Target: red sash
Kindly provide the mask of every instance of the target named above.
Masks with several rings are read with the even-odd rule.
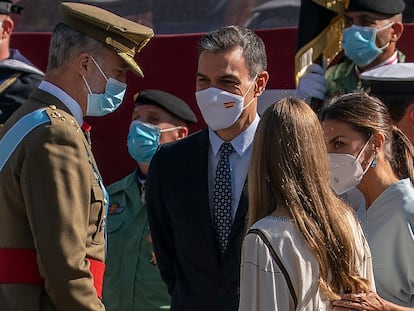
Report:
[[[36,257],[36,251],[31,249],[0,248],[0,284],[10,283],[21,284],[33,284],[42,285],[44,281],[39,272]],[[105,269],[105,263],[92,259],[86,258],[90,263],[90,271],[94,280],[94,284],[98,297],[102,299],[103,278]]]

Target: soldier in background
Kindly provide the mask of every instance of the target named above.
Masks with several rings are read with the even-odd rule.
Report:
[[[1,32],[0,43],[0,124],[4,123],[16,109],[20,107],[27,98],[34,88],[36,88],[44,76],[43,72],[34,67],[32,63],[17,50],[10,48],[10,40],[14,27],[14,23],[11,14],[20,14],[23,8],[15,4],[10,0],[0,0],[0,28]]]
[[[169,309],[171,299],[167,291],[167,287],[161,278],[153,248],[147,217],[147,206],[145,200],[145,182],[149,164],[159,145],[185,138],[189,132],[189,125],[198,122],[190,107],[182,100],[172,94],[159,90],[147,89],[141,91],[134,96],[135,106],[132,115],[127,142],[129,154],[137,163],[137,169],[131,173],[107,187],[110,199],[110,205],[108,213],[108,251],[104,281],[103,300],[107,311],[133,310],[138,311],[157,311]]]
[[[297,90],[297,96],[304,99],[310,104],[312,98],[323,100],[327,97],[357,91],[361,92],[369,87],[369,83],[360,79],[361,72],[381,66],[405,61],[405,55],[397,50],[396,44],[403,33],[402,14],[406,6],[404,0],[384,0],[380,1],[370,0],[350,0],[350,4],[345,13],[345,28],[343,33],[342,40],[345,56],[339,63],[332,66],[325,71],[320,65],[314,64],[310,66],[305,74],[300,78]]]

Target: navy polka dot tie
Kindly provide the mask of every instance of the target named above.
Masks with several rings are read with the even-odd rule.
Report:
[[[231,143],[223,143],[220,148],[221,152],[220,158],[216,170],[214,192],[214,221],[220,254],[223,254],[226,248],[231,228],[231,179],[229,157],[234,150]]]

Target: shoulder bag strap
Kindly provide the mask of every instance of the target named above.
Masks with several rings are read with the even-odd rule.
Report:
[[[267,247],[268,248],[273,259],[276,263],[282,272],[284,276],[288,286],[291,296],[293,300],[295,309],[296,309],[298,304],[298,300],[291,280],[287,270],[272,246],[270,242],[262,231],[258,229],[251,229],[246,233],[249,234],[254,234],[258,235]]]

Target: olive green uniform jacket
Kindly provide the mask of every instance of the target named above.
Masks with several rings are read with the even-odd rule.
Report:
[[[105,309],[98,297],[94,285],[94,280],[89,268],[90,263],[87,258],[104,262],[104,222],[105,212],[103,192],[98,183],[98,177],[91,164],[95,164],[88,144],[76,121],[65,105],[49,93],[36,89],[25,103],[11,117],[0,131],[0,138],[15,123],[25,115],[40,108],[45,108],[50,117],[51,121],[35,128],[22,140],[0,173],[0,248],[8,248],[33,250],[40,275],[44,280],[44,285],[0,284],[0,310],[27,311],[101,311]]]
[[[138,180],[138,171],[136,170],[129,175],[107,187],[110,198],[110,206],[108,214],[108,249],[104,282],[103,300],[107,311],[150,311],[169,310],[170,298],[167,288],[160,275],[153,250],[152,242],[147,217],[146,205],[141,202],[141,191],[142,185]]]
[[[325,76],[327,83],[327,98],[335,95],[339,95],[356,91],[369,91],[369,82],[365,81],[361,81],[358,77],[355,71],[355,64],[349,59],[345,57],[345,60],[327,69]],[[397,51],[398,55],[398,62],[405,62],[405,55],[399,51]]]

